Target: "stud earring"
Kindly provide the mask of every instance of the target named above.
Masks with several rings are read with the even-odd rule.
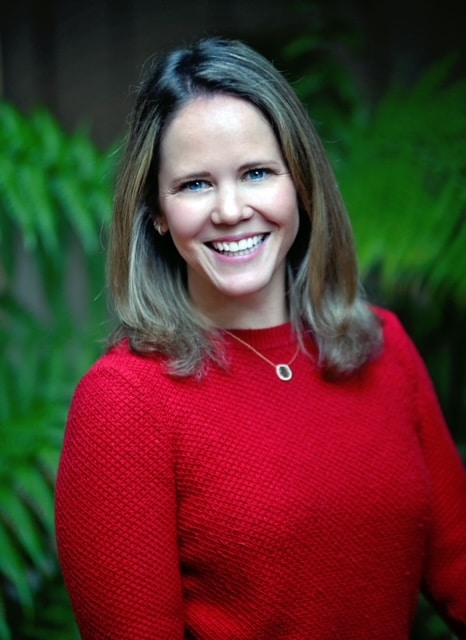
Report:
[[[166,234],[168,232],[162,226],[161,222],[157,220],[153,220],[153,225],[157,233],[162,236]]]

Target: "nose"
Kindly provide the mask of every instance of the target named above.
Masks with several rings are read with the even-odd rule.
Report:
[[[222,224],[233,225],[241,221],[249,218],[253,215],[253,211],[252,207],[248,205],[241,193],[240,187],[232,184],[222,186],[217,188],[215,200],[211,215],[211,219],[213,223],[218,225]]]

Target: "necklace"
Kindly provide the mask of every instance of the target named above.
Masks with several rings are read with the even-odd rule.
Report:
[[[225,329],[224,332],[250,350],[263,360],[274,368],[279,379],[283,381],[290,381],[293,375],[291,366],[297,357],[300,349],[299,344],[296,351],[291,360],[287,363],[282,363],[276,364],[270,360],[251,345],[231,332]]]

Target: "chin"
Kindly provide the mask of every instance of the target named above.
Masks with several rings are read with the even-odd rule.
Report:
[[[225,287],[220,288],[219,290],[224,296],[234,298],[239,298],[252,296],[259,293],[266,287],[266,283],[256,283],[254,284],[248,284],[235,286]]]

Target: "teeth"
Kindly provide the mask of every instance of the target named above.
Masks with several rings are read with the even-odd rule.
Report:
[[[263,233],[259,235],[253,236],[248,238],[239,240],[238,242],[234,241],[230,242],[213,242],[211,245],[215,250],[222,253],[237,254],[242,254],[245,252],[249,252],[257,246],[264,240],[265,236]]]

